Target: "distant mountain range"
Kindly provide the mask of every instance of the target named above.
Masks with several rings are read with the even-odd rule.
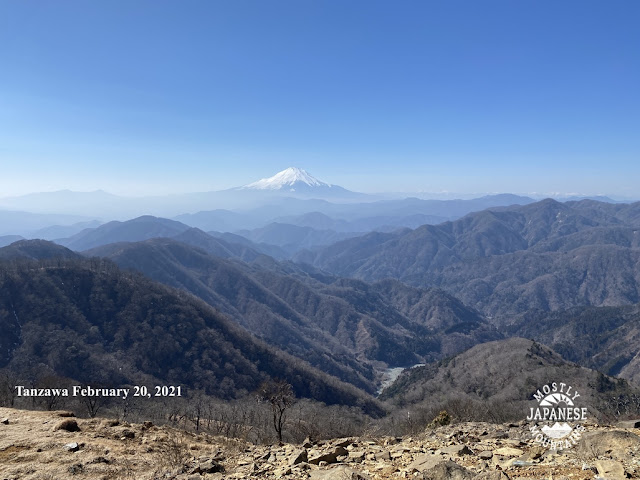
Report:
[[[151,215],[169,218],[185,215],[196,215],[200,212],[216,211],[224,218],[226,214],[223,210],[234,210],[234,215],[225,224],[209,225],[195,224],[180,218],[176,219],[205,230],[228,231],[261,227],[283,216],[295,216],[317,211],[338,219],[352,220],[384,216],[388,217],[386,223],[375,220],[366,223],[378,228],[388,225],[416,227],[420,222],[437,223],[441,221],[456,218],[469,212],[497,205],[506,205],[534,201],[529,198],[510,195],[493,195],[484,200],[420,200],[416,198],[406,204],[394,203],[403,199],[408,194],[380,195],[366,194],[350,191],[338,185],[332,185],[316,178],[300,168],[290,167],[270,177],[255,181],[244,186],[219,191],[134,197],[117,196],[100,190],[89,192],[75,192],[66,190],[0,198],[0,213],[21,212],[44,215],[74,215],[76,219],[51,218],[46,225],[24,222],[4,230],[0,229],[0,234],[18,234],[31,237],[36,230],[54,225],[67,226],[75,223],[96,220],[103,222],[111,220],[123,220],[145,215]],[[415,219],[409,225],[405,222],[396,223],[393,218],[413,215],[423,215],[427,218]],[[367,231],[373,228],[355,225],[349,231]]]
[[[41,230],[58,225],[64,225],[69,226],[84,222],[91,221],[91,218],[77,215],[32,213],[28,211],[12,210],[4,210],[0,209],[0,236],[12,235],[27,236],[31,238],[41,238]]]
[[[458,219],[465,215],[490,208],[535,203],[533,198],[509,194],[486,195],[478,198],[437,200],[411,197],[362,194],[319,180],[300,168],[290,167],[270,177],[255,181],[244,186],[220,191],[140,197],[122,197],[102,191],[87,192],[59,191],[0,198],[0,236],[16,235],[26,238],[38,238],[50,240],[68,239],[88,228],[94,228],[111,221],[125,221],[143,216],[153,216],[175,220],[218,236],[228,233],[241,235],[258,244],[265,244],[265,250],[281,258],[292,255],[302,249],[329,245],[337,241],[371,232],[392,232],[405,228],[415,229],[426,224],[434,225]]]
[[[293,259],[338,275],[374,281],[386,278],[394,278],[415,286],[437,286],[455,295],[465,303],[495,318],[496,323],[509,322],[509,318],[530,310],[554,311],[581,305],[605,306],[630,304],[640,302],[640,204],[610,204],[588,200],[562,203],[549,199],[528,205],[492,209],[470,214],[458,220],[396,233],[372,233],[339,242],[330,246],[296,254]]]
[[[177,215],[174,219],[205,231],[230,232],[249,231],[262,228],[274,223],[344,233],[360,233],[374,231],[392,231],[402,228],[416,228],[425,224],[436,224],[456,219],[471,212],[483,210],[490,207],[534,203],[532,199],[510,195],[499,195],[469,200],[423,200],[412,198],[361,203],[338,204],[320,200],[282,199],[256,208],[239,211],[220,210],[202,211],[192,214]]]

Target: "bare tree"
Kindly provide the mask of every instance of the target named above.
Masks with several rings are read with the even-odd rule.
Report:
[[[287,410],[295,401],[292,385],[282,380],[272,380],[263,382],[259,388],[257,396],[259,401],[269,403],[272,409],[273,425],[278,437],[278,441],[282,443],[282,433],[286,417]]]
[[[105,399],[98,395],[87,395],[79,397],[79,402],[85,407],[88,414],[91,418],[95,417],[100,409],[105,405]],[[87,384],[82,384],[82,388],[86,388],[91,387]]]

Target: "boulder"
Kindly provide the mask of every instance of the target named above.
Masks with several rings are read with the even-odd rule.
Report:
[[[626,421],[618,422],[617,426],[621,428],[626,428],[631,429],[636,428],[640,428],[640,420],[630,420]]]
[[[376,461],[389,461],[391,460],[391,456],[389,452],[390,451],[384,450],[383,451],[376,453],[375,456]]]
[[[368,480],[371,478],[363,473],[362,473],[345,466],[339,466],[325,470],[316,470],[310,472],[309,480]]]
[[[474,476],[474,474],[468,470],[452,461],[444,461],[439,463],[430,469],[426,470],[423,474],[423,480],[471,480]]]
[[[327,464],[336,463],[338,457],[343,456],[348,456],[348,451],[343,447],[339,446],[334,449],[333,452],[326,453],[315,457],[308,460],[308,463],[318,465],[322,462],[326,462]]]
[[[440,463],[444,462],[445,460],[442,456],[433,454],[424,454],[417,457],[408,467],[409,471],[414,471],[423,472],[430,469],[434,467]]]
[[[582,440],[578,443],[577,448],[579,453],[595,458],[599,457],[610,456],[614,459],[623,460],[627,457],[626,453],[630,450],[640,450],[640,437],[626,430],[611,430],[609,431],[604,431],[588,432],[583,435]]]
[[[440,452],[450,455],[461,456],[465,455],[469,455],[473,454],[472,450],[466,445],[461,444],[459,445],[455,445],[442,448]]]
[[[299,464],[308,461],[308,454],[306,449],[302,448],[294,452],[291,456],[289,460],[289,465],[291,466]]]
[[[595,466],[597,470],[598,476],[604,478],[608,480],[623,480],[627,479],[624,468],[622,464],[614,460],[599,460],[594,462]]]

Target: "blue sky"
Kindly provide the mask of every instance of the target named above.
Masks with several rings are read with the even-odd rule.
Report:
[[[640,199],[640,4],[636,1],[426,1],[190,0],[0,1],[0,196],[58,189],[91,190],[100,188],[116,193],[139,194],[215,190],[247,183],[297,165],[324,181],[361,191],[550,192],[604,193]]]

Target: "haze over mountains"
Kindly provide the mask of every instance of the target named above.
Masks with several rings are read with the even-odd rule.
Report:
[[[640,383],[640,333],[637,327],[640,298],[640,203],[623,204],[585,199],[565,202],[503,194],[465,200],[379,199],[322,182],[302,170],[290,168],[274,176],[227,191],[159,198],[125,199],[100,192],[76,196],[71,192],[3,199],[5,205],[38,207],[28,214],[0,210],[6,220],[0,238],[0,324],[5,335],[1,353],[3,366],[25,374],[35,364],[49,372],[84,381],[83,373],[66,364],[86,359],[107,365],[102,382],[162,381],[161,369],[171,369],[171,381],[184,377],[187,385],[201,384],[208,370],[216,373],[204,389],[229,397],[246,395],[262,379],[285,378],[301,396],[363,407],[379,416],[384,409],[373,398],[392,368],[428,364],[401,377],[385,396],[397,404],[416,403],[425,391],[444,401],[458,394],[474,402],[493,397],[485,377],[472,386],[447,359],[456,356],[466,365],[479,355],[489,363],[530,365],[519,357],[527,352],[543,360],[535,381],[546,373],[583,375],[587,382],[604,381],[594,370]],[[132,326],[137,322],[148,335],[161,338],[171,353],[165,363],[156,357]],[[526,389],[516,382],[523,371],[505,367],[504,388]],[[108,205],[146,213],[122,218],[107,210]],[[221,199],[243,199],[244,208],[220,207]],[[531,338],[556,351],[538,350],[516,336]],[[132,354],[123,374],[110,367]],[[38,337],[47,329],[57,332],[49,343]],[[453,375],[462,382],[436,388]],[[173,212],[165,217],[147,214],[154,210]],[[218,348],[229,354],[223,358],[213,352]],[[632,391],[620,383],[621,395]],[[60,204],[69,210],[53,211]]]
[[[67,190],[0,198],[0,235],[17,234],[31,237],[42,236],[40,229],[57,225],[66,227],[91,221],[125,220],[144,215],[153,215],[176,219],[205,230],[226,231],[259,228],[275,221],[282,223],[281,218],[320,212],[338,221],[357,222],[351,226],[342,226],[338,231],[368,231],[374,228],[408,226],[413,228],[423,223],[433,223],[456,218],[469,212],[493,206],[532,202],[531,198],[506,195],[491,196],[484,199],[458,200],[421,200],[417,198],[406,199],[407,195],[374,195],[358,193],[318,180],[302,169],[290,167],[269,178],[256,181],[243,186],[221,191],[138,197],[122,197],[99,190],[92,192],[74,192]]]

